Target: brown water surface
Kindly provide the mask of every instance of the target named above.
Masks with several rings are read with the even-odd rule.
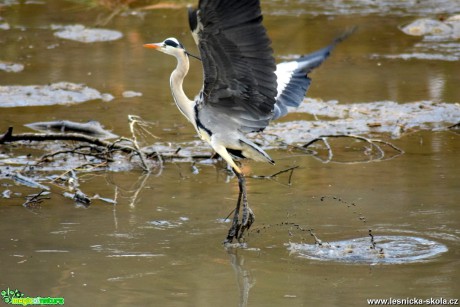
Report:
[[[140,170],[80,174],[81,189],[88,194],[117,199],[117,206],[96,200],[87,208],[78,207],[55,191],[39,208],[27,209],[21,206],[27,194],[36,193],[37,189],[21,186],[6,177],[0,181],[0,192],[11,190],[10,198],[0,197],[0,289],[17,289],[31,297],[63,297],[69,306],[279,306],[366,306],[368,298],[459,298],[460,249],[460,135],[448,129],[432,130],[407,131],[398,139],[380,136],[404,150],[404,154],[389,160],[367,163],[323,163],[309,155],[287,150],[270,150],[269,154],[277,161],[276,166],[246,162],[247,173],[268,175],[292,166],[300,166],[294,172],[291,186],[287,186],[288,174],[281,175],[277,180],[248,179],[249,201],[256,215],[256,222],[247,239],[247,249],[225,250],[221,243],[230,224],[221,221],[233,208],[237,195],[237,182],[217,165],[197,163],[195,173],[191,163],[166,163],[161,176],[147,175]],[[86,44],[54,37],[50,24],[81,24],[91,27],[102,11],[92,10],[64,1],[52,0],[38,4],[19,4],[1,7],[0,15],[10,26],[10,30],[0,30],[0,60],[24,64],[24,71],[16,73],[0,71],[0,85],[38,85],[64,81],[84,84],[116,97],[110,103],[99,100],[79,104],[32,107],[0,108],[0,131],[12,125],[18,132],[29,130],[22,125],[33,122],[63,119],[77,121],[97,120],[118,135],[129,135],[127,114],[136,114],[155,123],[152,132],[164,141],[173,143],[197,140],[195,132],[178,111],[171,98],[168,80],[176,59],[142,48],[143,43],[158,42],[169,36],[177,36],[191,52],[197,53],[187,27],[186,10],[151,10],[141,16],[117,16],[105,27],[123,32],[123,38],[115,41]],[[460,61],[387,58],[383,56],[417,52],[414,47],[422,38],[406,36],[397,27],[414,19],[443,13],[439,9],[404,7],[335,7],[337,1],[265,1],[263,5],[266,26],[279,60],[312,51],[322,47],[347,28],[357,24],[358,31],[335,50],[332,57],[312,75],[311,97],[343,103],[371,102],[388,100],[400,103],[426,100],[460,104]],[[324,242],[367,237],[370,228],[374,235],[403,235],[419,237],[444,244],[448,251],[419,262],[396,264],[367,264],[310,260],[288,252],[288,242],[315,242],[309,232],[298,230],[291,222],[311,230]],[[185,85],[190,97],[201,88],[201,64],[194,60]],[[460,12],[454,1],[443,1],[451,14]],[[143,93],[141,97],[123,98],[122,93],[128,90]],[[292,114],[286,120],[300,120],[304,114]],[[25,155],[34,151],[26,147],[15,150]],[[0,152],[7,155],[11,148],[2,145]]]

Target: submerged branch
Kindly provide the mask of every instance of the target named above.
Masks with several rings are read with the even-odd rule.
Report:
[[[97,154],[81,152],[78,150],[85,147],[81,146],[71,150],[63,150],[48,154],[43,156],[39,161],[44,161],[48,158],[61,154],[70,154],[91,155],[108,161],[108,154],[115,150],[118,150],[128,154],[136,154],[139,156],[142,166],[145,171],[149,171],[149,168],[145,160],[145,157],[136,142],[127,138],[121,138],[113,142],[108,142],[103,140],[79,133],[29,133],[13,134],[13,127],[9,127],[7,131],[2,135],[0,137],[0,144],[27,141],[35,141],[39,142],[46,141],[56,141],[54,140],[83,142],[91,144],[102,148],[102,150],[98,150],[97,148],[91,147],[89,148],[96,150]],[[131,142],[133,146],[121,144],[121,142]]]
[[[50,197],[45,195],[47,195],[50,193],[46,190],[41,190],[40,192],[36,194],[32,194],[28,196],[26,196],[26,202],[23,203],[23,206],[29,209],[33,209],[40,206],[41,203],[46,199],[50,199]]]
[[[29,133],[13,134],[13,127],[9,127],[7,131],[0,137],[0,144],[24,141],[50,141],[54,140],[75,141],[90,143],[98,146],[109,147],[112,143],[82,134],[78,133]],[[133,149],[125,146],[118,146],[116,148],[124,151],[131,152]]]
[[[370,149],[366,150],[366,154],[369,155],[374,148],[378,153],[377,157],[370,161],[379,161],[385,159],[385,151],[380,144],[386,145],[396,151],[400,155],[404,153],[404,151],[398,147],[393,144],[389,142],[378,139],[374,139],[368,138],[361,136],[349,134],[339,134],[335,135],[324,135],[317,137],[300,147],[300,148],[305,149],[314,144],[318,142],[323,142],[327,150],[328,154],[328,158],[322,162],[328,163],[332,161],[333,157],[333,151],[328,141],[328,138],[350,138],[358,140],[366,143],[370,145]]]
[[[456,131],[460,130],[460,122],[456,124],[454,124],[452,125],[447,127],[448,129],[453,130],[458,130]]]
[[[7,131],[2,135],[0,135],[0,144],[33,141],[39,142],[48,141],[70,141],[87,143],[89,145],[79,145],[72,149],[61,149],[55,152],[47,153],[38,159],[38,163],[48,162],[57,155],[79,155],[86,158],[91,157],[99,160],[106,165],[114,161],[112,153],[118,151],[128,155],[135,155],[139,157],[139,161],[143,170],[150,173],[152,165],[147,164],[148,160],[156,160],[155,167],[159,169],[158,176],[162,172],[164,161],[178,159],[183,160],[210,159],[214,159],[217,155],[207,154],[192,154],[188,152],[183,155],[179,147],[176,151],[166,152],[153,151],[140,147],[138,139],[138,134],[142,136],[149,136],[155,138],[157,137],[146,130],[152,124],[145,121],[141,118],[134,115],[128,116],[129,122],[129,127],[132,135],[131,139],[122,137],[112,142],[107,141],[81,133],[70,132],[66,133],[27,133],[13,134],[13,127],[9,127]],[[310,151],[309,147],[315,143],[322,142],[327,152],[327,158],[320,158],[318,153],[312,153],[324,163],[331,162],[337,156],[336,149],[332,147],[329,141],[332,138],[351,138],[369,144],[364,150],[364,154],[368,157],[365,161],[358,161],[354,160],[345,163],[379,161],[395,157],[405,152],[391,143],[383,140],[367,138],[362,136],[347,134],[340,134],[336,135],[323,135],[313,139],[307,143],[301,146],[294,146],[294,148]],[[253,178],[260,179],[272,179],[285,172],[290,172],[288,183],[290,186],[293,170],[298,167],[293,167],[268,176],[253,176]],[[397,152],[397,154],[388,156],[387,152],[389,148]]]
[[[293,173],[295,169],[299,168],[299,166],[294,166],[277,172],[271,175],[266,176],[262,176],[258,175],[251,176],[251,178],[258,179],[273,179],[280,175],[284,173],[289,172],[288,185],[289,186],[291,185],[292,181],[291,182],[293,174]]]

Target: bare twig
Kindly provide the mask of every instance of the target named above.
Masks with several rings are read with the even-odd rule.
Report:
[[[150,168],[148,166],[146,162],[144,153],[141,151],[136,141],[126,138],[121,138],[115,142],[120,142],[124,141],[131,142],[133,146],[132,151],[137,154],[141,162],[142,167],[144,171],[149,172],[150,172]]]
[[[102,151],[95,147],[93,147],[89,145],[83,145],[72,149],[56,151],[52,153],[46,154],[42,156],[38,159],[38,163],[40,163],[48,161],[49,159],[62,154],[70,154],[75,155],[73,154],[80,155],[86,157],[94,157],[106,162],[113,162],[113,161],[107,154],[107,150]],[[85,149],[89,150],[89,152],[81,151]]]
[[[71,150],[60,151],[43,156],[41,160],[42,162],[47,158],[55,156],[60,154],[71,153],[83,155],[91,155],[109,162],[110,160],[101,156],[103,154],[107,155],[109,153],[114,150],[119,150],[125,153],[131,154],[134,153],[138,155],[140,159],[142,168],[146,171],[150,171],[146,162],[145,155],[139,147],[136,141],[126,138],[121,138],[113,142],[109,142],[105,141],[79,133],[29,133],[13,134],[13,127],[9,127],[7,131],[2,135],[0,137],[0,144],[24,141],[50,141],[54,140],[71,141],[84,142],[104,148],[106,150],[99,150],[100,154],[93,154],[81,152],[75,149]],[[134,146],[129,146],[121,144],[123,142],[129,142]],[[79,150],[85,147],[83,146],[78,147]],[[93,147],[88,147],[91,148],[97,151],[97,149]],[[159,161],[163,161],[160,158]]]
[[[372,231],[373,230],[369,229],[369,232],[368,232],[371,239],[371,244],[370,249],[377,250],[378,250],[379,254],[384,254],[384,249],[380,247],[378,247],[376,242],[375,241],[374,234],[373,236]]]
[[[460,122],[458,123],[457,123],[447,127],[448,129],[459,128],[460,128]]]
[[[126,153],[131,153],[135,151],[132,147],[118,144],[119,142],[112,143],[82,134],[78,133],[29,133],[13,134],[13,127],[9,127],[7,131],[2,135],[0,137],[0,144],[24,141],[51,141],[55,140],[72,141],[84,142],[96,145],[98,146],[120,150]]]
[[[43,195],[44,193],[45,195],[49,193],[47,190],[43,190],[39,192],[40,193],[30,195],[26,197],[26,201],[23,205],[24,207],[29,208],[33,208],[40,205],[45,199],[49,199],[51,198]]]
[[[371,146],[370,151],[374,148],[378,152],[378,156],[370,160],[375,161],[382,161],[385,157],[385,152],[379,144],[383,144],[393,149],[399,153],[398,155],[402,154],[405,152],[398,147],[386,141],[378,139],[372,139],[361,136],[349,134],[339,134],[337,135],[323,135],[316,138],[301,146],[302,149],[305,149],[317,142],[322,141],[325,145],[328,152],[328,158],[325,160],[321,160],[325,163],[331,162],[333,158],[333,151],[327,139],[330,138],[350,138],[358,140],[367,143]]]
[[[150,173],[146,173],[148,174],[143,174],[143,177],[141,181],[139,186],[136,189],[134,193],[130,198],[130,201],[129,206],[132,208],[134,208],[138,199],[140,192],[143,190],[148,178]]]
[[[149,131],[149,129],[155,124],[147,121],[136,115],[128,115],[128,119],[130,124],[130,129],[134,139],[135,138],[136,138],[135,132],[139,133],[141,136],[145,136],[146,134],[151,137],[155,139],[160,139]]]
[[[145,171],[150,172],[150,168],[146,165],[145,155],[140,148],[137,138],[136,131],[140,131],[146,133],[155,138],[157,138],[145,128],[151,126],[140,117],[136,115],[128,115],[129,125],[132,137],[131,141],[141,161],[143,167]],[[157,153],[157,157],[160,165],[158,167],[163,168],[161,156]],[[135,129],[137,125],[140,129]]]
[[[254,175],[249,178],[258,179],[273,179],[280,175],[281,174],[288,172],[290,172],[288,182],[289,187],[291,185],[291,181],[294,170],[298,168],[300,166],[293,166],[295,167],[290,167],[286,169],[279,171],[271,175],[266,176]]]

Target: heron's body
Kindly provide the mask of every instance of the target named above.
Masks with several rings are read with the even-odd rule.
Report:
[[[246,158],[264,162],[275,163],[257,144],[246,138],[246,133],[262,131],[272,121],[288,113],[288,107],[297,107],[303,99],[310,83],[307,74],[325,60],[337,42],[341,41],[345,36],[336,39],[331,45],[297,60],[276,65],[270,45],[270,41],[263,26],[259,0],[200,0],[198,9],[189,11],[189,20],[192,33],[200,51],[204,74],[204,86],[194,100],[189,99],[183,90],[183,81],[189,70],[189,54],[176,38],[169,38],[161,43],[143,45],[149,48],[153,48],[176,57],[177,65],[170,78],[170,86],[175,103],[181,112],[195,128],[200,138],[208,143],[232,168],[239,179],[240,195],[233,222],[226,241],[230,241],[237,236],[240,228],[248,229],[253,220],[253,214],[247,205],[244,177],[241,170],[234,160],[235,157]],[[243,220],[240,225],[238,221],[239,204],[243,200]]]
[[[189,56],[184,52],[180,51],[174,54],[178,60],[176,68],[172,73],[170,77],[170,85],[173,98],[178,108],[182,113],[194,127],[202,140],[207,142],[223,159],[227,161],[232,168],[241,174],[241,171],[234,161],[231,155],[239,157],[252,159],[258,161],[275,163],[258,145],[246,138],[244,134],[239,129],[239,123],[225,113],[206,113],[201,106],[203,99],[203,91],[193,100],[189,99],[183,90],[183,81],[189,70]],[[171,37],[169,40],[175,41]],[[218,122],[219,125],[213,124]]]

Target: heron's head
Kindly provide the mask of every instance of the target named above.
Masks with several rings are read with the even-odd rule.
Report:
[[[144,47],[154,49],[170,55],[176,55],[179,53],[184,53],[185,49],[181,43],[175,38],[167,38],[167,39],[160,43],[155,43],[145,44],[143,45]]]
[[[155,43],[145,44],[143,45],[144,47],[154,49],[162,52],[168,54],[175,56],[185,55],[194,57],[198,59],[200,59],[199,58],[187,52],[182,44],[175,38],[170,37],[164,40],[163,42],[159,43]]]

